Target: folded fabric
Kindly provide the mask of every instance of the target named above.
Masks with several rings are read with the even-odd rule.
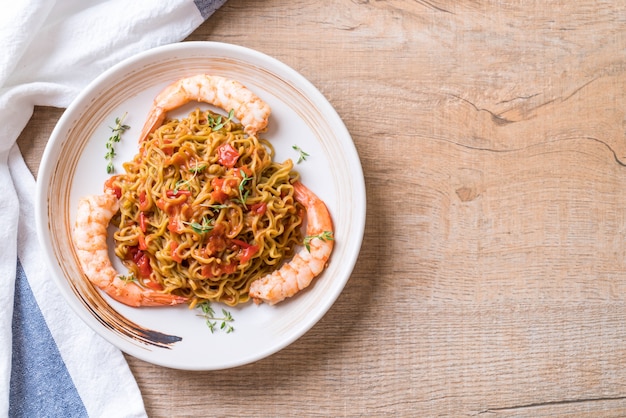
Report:
[[[121,352],[97,335],[82,322],[64,301],[55,284],[50,279],[47,268],[40,262],[41,254],[33,221],[35,181],[25,164],[18,148],[14,146],[10,154],[9,165],[19,198],[20,209],[18,227],[18,258],[13,317],[13,346],[9,413],[11,417],[57,416],[61,417],[90,416],[116,417],[145,417],[143,402],[137,385]]]
[[[125,58],[153,47],[182,40],[223,4],[225,0],[171,0],[166,2],[111,0],[17,0],[5,4],[0,19],[0,42],[3,46],[0,62],[0,163],[0,240],[4,246],[0,256],[0,416],[88,416],[125,417],[146,416],[141,394],[121,352],[90,330],[72,311],[60,295],[40,257],[40,250],[34,227],[34,179],[26,167],[15,141],[29,120],[36,105],[64,107],[92,80],[102,72]]]

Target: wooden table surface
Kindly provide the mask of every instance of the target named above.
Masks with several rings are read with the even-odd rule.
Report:
[[[367,222],[361,254],[346,288],[328,314],[302,338],[269,358],[235,369],[212,372],[190,372],[167,369],[127,356],[151,417],[182,416],[543,416],[547,415],[626,416],[626,4],[622,1],[557,1],[551,2],[415,0],[369,1],[246,1],[230,0],[187,39],[229,42],[256,49],[283,61],[309,79],[332,103],[351,133],[362,162],[367,192]],[[45,142],[63,110],[39,107],[18,142],[32,171],[36,173]]]

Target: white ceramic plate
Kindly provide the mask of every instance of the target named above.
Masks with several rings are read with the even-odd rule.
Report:
[[[38,177],[37,202],[37,227],[46,258],[61,292],[78,315],[98,333],[125,352],[146,361],[168,367],[193,370],[212,370],[234,367],[259,360],[280,350],[304,334],[328,311],[343,289],[350,276],[359,253],[364,230],[366,201],[362,168],[352,140],[339,116],[319,91],[301,75],[281,62],[256,51],[228,44],[208,42],[186,42],[158,48],[137,55],[110,69],[87,87],[63,114],[53,132],[45,150]],[[82,195],[102,193],[106,178],[105,144],[110,134],[115,118],[127,112],[125,123],[131,126],[116,146],[115,171],[122,172],[122,162],[132,159],[137,150],[138,136],[156,94],[169,83],[182,77],[200,73],[208,73],[238,80],[268,103],[272,109],[269,128],[263,136],[274,144],[278,162],[290,158],[296,162],[298,155],[291,147],[296,144],[310,155],[305,162],[296,165],[303,183],[316,193],[329,207],[335,226],[335,246],[328,268],[305,291],[275,306],[247,304],[236,308],[228,308],[235,320],[233,333],[211,332],[197,312],[184,306],[159,308],[130,308],[111,299],[90,285],[83,274],[77,259],[70,235],[78,200]],[[176,111],[182,115],[199,104],[192,103]],[[112,259],[119,272],[127,272],[113,254]],[[218,313],[224,306],[212,304]]]

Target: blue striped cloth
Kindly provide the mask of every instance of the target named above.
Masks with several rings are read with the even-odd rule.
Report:
[[[62,297],[43,262],[34,224],[35,180],[25,164],[16,141],[36,106],[66,107],[87,84],[105,70],[127,57],[153,47],[183,40],[227,0],[170,0],[163,2],[148,0],[19,0],[5,3],[0,18],[0,45],[4,46],[0,59],[0,162],[0,241],[4,247],[0,253],[0,373],[0,417],[145,417],[146,413],[140,390],[121,352],[96,334],[79,319]]]
[[[13,319],[13,350],[10,392],[9,417],[37,417],[45,411],[45,415],[64,417],[76,417],[87,416],[87,412],[45,321],[42,313],[37,304],[21,264],[18,261],[15,289]]]

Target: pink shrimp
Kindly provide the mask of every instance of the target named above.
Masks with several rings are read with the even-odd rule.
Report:
[[[136,281],[127,281],[122,279],[112,265],[108,254],[107,237],[107,227],[111,219],[118,209],[119,204],[115,195],[106,193],[102,195],[92,195],[81,198],[78,205],[75,224],[73,231],[73,238],[78,258],[85,274],[91,282],[116,300],[127,305],[136,307],[143,306],[157,306],[181,304],[187,302],[186,298],[157,291],[141,286]]]
[[[285,264],[279,269],[251,283],[249,294],[256,303],[265,302],[272,305],[294,295],[301,290],[309,286],[313,279],[325,268],[333,248],[333,224],[327,208],[323,201],[297,180],[294,184],[296,200],[305,206],[307,214],[307,235],[308,245],[295,254],[291,261]]]
[[[181,79],[171,84],[158,94],[141,133],[140,142],[144,140],[162,124],[168,111],[172,110],[192,101],[206,102],[228,111],[233,110],[235,115],[244,126],[244,131],[250,135],[255,135],[266,128],[270,112],[270,107],[241,83],[218,76],[213,76],[205,74],[200,74]]]

